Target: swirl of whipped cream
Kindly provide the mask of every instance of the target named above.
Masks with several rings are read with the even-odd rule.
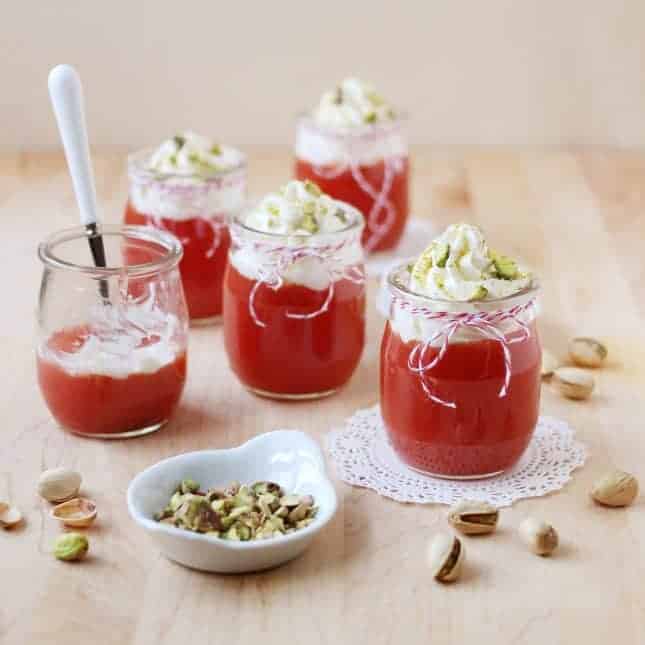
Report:
[[[343,80],[335,89],[323,93],[318,105],[313,111],[312,115],[316,123],[320,126],[333,129],[346,129],[392,121],[395,117],[395,113],[391,106],[376,91],[373,86],[357,78],[350,77]]]
[[[411,269],[410,288],[417,293],[430,297],[459,302],[492,300],[509,296],[521,291],[530,285],[533,279],[529,273],[521,271],[515,261],[489,249],[481,229],[476,226],[462,223],[451,225],[426,248]]]
[[[150,156],[146,165],[148,170],[167,175],[176,175],[197,178],[207,178],[215,174],[236,168],[244,161],[243,154],[234,148],[216,143],[206,137],[187,131],[164,141]]]
[[[292,180],[277,192],[266,195],[258,205],[247,214],[243,221],[245,225],[257,231],[288,235],[313,235],[319,233],[329,233],[346,229],[352,216],[346,209],[345,205],[324,194],[316,184],[308,180],[302,181]]]

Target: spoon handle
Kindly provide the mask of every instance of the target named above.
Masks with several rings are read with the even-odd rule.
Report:
[[[84,109],[83,91],[79,75],[74,68],[68,65],[58,65],[51,70],[48,81],[50,95],[65,153],[80,213],[81,222],[86,226],[97,224],[97,203],[93,172],[90,157]]]

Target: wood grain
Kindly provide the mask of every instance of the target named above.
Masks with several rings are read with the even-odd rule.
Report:
[[[0,218],[5,298],[1,325],[0,346],[5,366],[0,399],[4,439],[0,453],[0,496],[20,506],[28,520],[20,529],[0,532],[0,643],[203,644],[335,644],[367,642],[371,645],[432,643],[567,644],[642,643],[645,630],[645,498],[626,511],[595,507],[587,495],[593,480],[609,465],[633,471],[645,483],[644,451],[645,353],[644,335],[645,154],[600,150],[418,149],[414,153],[414,210],[442,227],[458,218],[482,224],[495,245],[527,259],[541,275],[543,290],[542,334],[546,346],[561,354],[570,335],[588,332],[606,340],[610,349],[609,367],[596,373],[597,390],[591,401],[566,402],[545,386],[542,411],[569,421],[593,455],[564,491],[548,497],[522,502],[502,513],[500,532],[490,538],[466,540],[469,558],[464,579],[454,586],[437,586],[424,567],[425,546],[433,530],[445,527],[444,507],[401,505],[336,482],[341,504],[336,519],[302,558],[273,572],[233,578],[189,571],[165,560],[126,514],[125,491],[131,476],[160,459],[187,450],[232,446],[273,428],[302,428],[322,441],[327,431],[355,410],[377,400],[377,355],[382,322],[371,306],[367,350],[356,375],[344,392],[321,402],[294,404],[268,402],[249,395],[229,373],[218,327],[191,331],[189,381],[181,409],[166,430],[146,438],[121,442],[83,440],[60,432],[50,418],[36,387],[33,348],[34,311],[40,272],[34,249],[44,234],[77,221],[70,185],[61,156],[45,153],[0,156]],[[84,473],[84,492],[99,502],[99,520],[89,532],[92,556],[78,566],[56,562],[49,552],[57,530],[34,488],[40,470],[64,464]],[[119,221],[126,191],[122,152],[114,151],[96,155],[97,186],[105,220]],[[563,545],[555,557],[545,560],[527,553],[512,533],[528,513],[545,517],[559,529]],[[251,148],[252,192],[258,194],[287,179],[290,169],[289,154],[281,148]]]

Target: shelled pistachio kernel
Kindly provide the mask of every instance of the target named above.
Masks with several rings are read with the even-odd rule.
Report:
[[[478,535],[490,533],[495,530],[499,516],[499,510],[486,502],[465,500],[460,502],[451,508],[448,515],[448,520],[451,525],[465,535]]]
[[[606,359],[608,352],[606,347],[600,342],[595,339],[588,337],[578,337],[572,339],[569,344],[569,355],[572,361],[578,366],[596,368],[602,366]]]
[[[54,545],[54,555],[57,559],[65,561],[77,561],[83,559],[86,555],[89,549],[89,542],[86,536],[82,534],[74,532],[60,534],[56,539]]]
[[[614,470],[605,474],[595,482],[591,492],[591,495],[594,500],[602,505],[614,507],[622,507],[631,505],[638,495],[639,489],[638,480],[632,475],[626,472],[618,470]]]
[[[465,551],[459,539],[455,536],[440,533],[435,536],[430,543],[428,549],[428,562],[432,575],[437,581],[444,582],[451,582],[457,580],[461,572],[465,555]]]
[[[556,389],[565,397],[576,400],[583,400],[589,398],[594,388],[595,384],[594,378],[584,370],[572,367],[560,367],[553,371],[552,382]]]
[[[536,518],[528,517],[519,525],[519,533],[521,538],[533,553],[543,556],[548,556],[557,548],[559,541],[558,535],[554,528],[549,524]]]

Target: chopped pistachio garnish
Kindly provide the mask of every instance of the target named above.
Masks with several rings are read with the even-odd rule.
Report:
[[[222,149],[220,145],[218,144],[214,144],[210,149],[210,153],[211,155],[218,156],[222,154]]]
[[[313,117],[319,125],[331,128],[350,128],[387,122],[396,118],[394,111],[382,95],[370,84],[358,78],[350,77],[345,79],[335,88],[324,93],[317,106],[313,111]]]
[[[469,224],[454,224],[447,228],[441,235],[431,242],[419,257],[411,270],[410,285],[414,291],[423,295],[460,302],[501,298],[513,295],[532,284],[532,275],[520,271],[516,262],[512,259],[489,249],[481,229]]]
[[[185,144],[186,143],[186,139],[185,137],[180,135],[177,135],[173,137],[173,141],[174,141],[178,149],[182,148]]]
[[[240,541],[269,538],[291,533],[310,524],[318,510],[311,495],[286,494],[278,484],[264,481],[255,483],[249,486],[234,482],[225,488],[212,488],[202,493],[197,483],[187,478],[179,484],[170,499],[167,507],[154,516],[157,521],[173,525],[178,528],[206,534],[222,539]]]
[[[320,197],[322,195],[322,191],[317,184],[310,180],[306,179],[304,183],[305,190],[316,197]]]

